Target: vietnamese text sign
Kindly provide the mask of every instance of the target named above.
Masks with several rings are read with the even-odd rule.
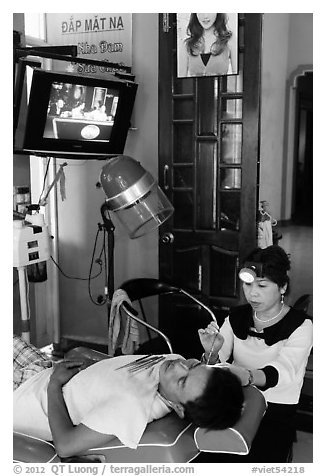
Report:
[[[132,61],[132,13],[46,13],[47,42],[51,45],[77,45],[77,56],[82,58],[105,61],[131,67]],[[79,64],[73,68],[70,63],[68,69],[75,70],[81,73],[90,73],[106,69],[91,65]]]

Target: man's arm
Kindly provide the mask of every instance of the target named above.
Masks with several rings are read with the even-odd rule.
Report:
[[[57,452],[60,457],[67,457],[85,452],[90,448],[106,444],[113,436],[100,433],[89,428],[82,424],[74,426],[70,418],[63,396],[62,389],[63,385],[69,381],[79,370],[81,362],[74,362],[64,361],[56,366],[50,380],[48,387],[48,418],[54,444]]]

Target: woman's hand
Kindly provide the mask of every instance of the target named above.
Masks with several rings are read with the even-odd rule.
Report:
[[[240,379],[242,387],[243,386],[247,386],[249,382],[249,379],[250,375],[248,369],[245,368],[234,364],[224,363],[226,364],[222,364],[222,366],[227,368]]]
[[[84,361],[64,360],[54,364],[54,369],[51,375],[50,379],[49,384],[53,384],[57,385],[61,387],[65,385],[71,378],[84,368]]]
[[[204,329],[199,329],[198,332],[200,340],[206,354],[209,354],[212,350],[212,355],[217,355],[222,346],[224,342],[224,338],[219,332],[219,328],[215,321],[213,321]]]

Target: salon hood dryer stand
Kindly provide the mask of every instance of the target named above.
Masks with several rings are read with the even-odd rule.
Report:
[[[114,292],[114,245],[115,241],[114,236],[115,227],[111,219],[108,207],[106,203],[103,203],[101,207],[101,214],[103,223],[98,225],[100,228],[104,229],[107,234],[107,253],[108,259],[107,282],[107,291],[109,299],[111,300]]]
[[[112,299],[114,288],[114,232],[115,228],[110,217],[111,213],[115,215],[122,224],[131,239],[135,239],[155,230],[173,214],[174,208],[161,189],[152,175],[146,170],[142,166],[138,161],[128,156],[123,155],[119,155],[108,160],[102,168],[100,175],[100,183],[107,197],[105,202],[101,207],[101,213],[103,221],[103,226],[108,234],[108,257],[109,261],[108,282],[108,294],[110,299]]]

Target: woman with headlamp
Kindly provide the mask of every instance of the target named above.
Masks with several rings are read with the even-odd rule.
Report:
[[[233,310],[225,320],[216,338],[211,356],[211,362],[225,362],[240,379],[243,385],[250,384],[257,386],[264,394],[268,404],[268,408],[255,438],[248,457],[239,457],[239,461],[258,462],[286,462],[295,436],[295,413],[300,394],[307,362],[312,345],[312,321],[306,314],[291,307],[284,302],[284,297],[289,289],[289,278],[287,273],[290,268],[290,261],[285,251],[280,246],[270,246],[264,249],[257,248],[249,255],[245,264],[239,273],[245,297],[248,303]],[[212,334],[217,331],[215,323],[210,323]]]

